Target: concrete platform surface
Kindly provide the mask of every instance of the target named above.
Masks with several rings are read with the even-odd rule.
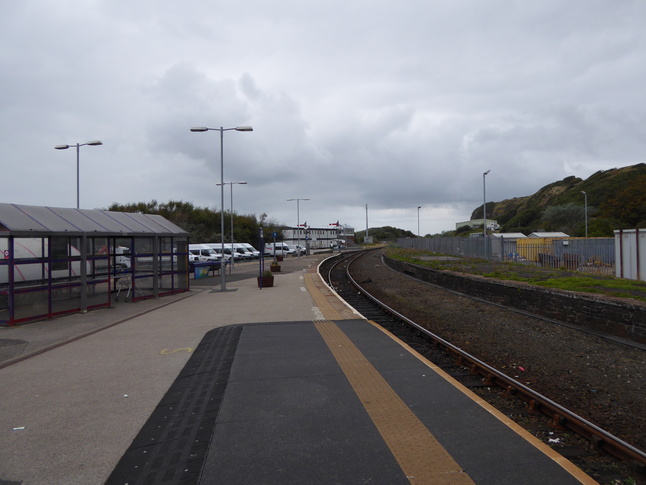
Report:
[[[191,281],[191,293],[133,303],[117,302],[113,308],[10,328],[0,328],[0,340],[22,341],[21,352],[0,362],[0,480],[26,484],[86,484],[104,483],[123,454],[188,361],[193,351],[209,330],[226,325],[272,321],[311,320],[315,317],[313,301],[302,282],[305,271],[314,269],[323,256],[309,256],[285,260],[272,288],[257,289],[258,262],[237,264],[232,276],[227,275],[227,292],[221,292],[219,276]]]
[[[119,303],[115,308],[0,331],[0,340],[21,341],[0,364],[0,444],[0,484],[101,484],[169,483],[232,484],[387,484],[410,483],[547,484],[594,483],[589,477],[465,389],[417,353],[347,307],[313,273],[322,255],[285,260],[272,288],[257,288],[257,263],[239,264],[227,279],[227,291],[221,291],[219,276],[195,280],[189,294],[136,303]]]

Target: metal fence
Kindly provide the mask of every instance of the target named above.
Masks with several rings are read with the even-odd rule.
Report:
[[[401,247],[428,251],[455,256],[486,259],[498,261],[511,261],[544,267],[561,268],[602,275],[615,275],[615,238],[601,238],[517,239],[473,237],[468,238],[454,237],[431,237],[429,238],[401,238],[396,242]]]

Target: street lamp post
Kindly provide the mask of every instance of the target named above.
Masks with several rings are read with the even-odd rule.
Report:
[[[224,249],[225,242],[224,241],[224,181],[223,158],[223,135],[224,131],[229,131],[233,130],[238,131],[253,131],[252,126],[240,126],[232,128],[223,128],[193,127],[189,130],[193,132],[220,131],[220,146],[221,164],[220,171],[221,179],[220,183],[221,193],[221,240],[222,258],[224,259],[225,254]],[[221,291],[226,291],[226,272],[222,269],[220,270],[221,278]],[[231,255],[232,259],[233,255]]]
[[[77,209],[81,208],[80,207],[80,173],[79,175],[80,167],[80,146],[98,146],[104,144],[100,141],[97,140],[84,143],[78,143],[71,145],[56,145],[54,148],[58,150],[63,150],[76,146],[76,156],[77,188]]]
[[[230,268],[230,275],[234,264],[234,259],[233,255],[234,251],[234,230],[233,232],[234,225],[233,202],[233,184],[247,184],[247,181],[241,181],[237,182],[227,182],[223,185],[231,185],[231,206],[230,204],[231,210],[231,246],[232,258]],[[217,184],[215,185],[219,186],[222,184]],[[224,259],[224,254],[222,256]]]
[[[486,186],[485,181],[486,175],[490,173],[491,170],[487,170],[487,171],[483,173],[483,217],[484,221],[483,230],[483,235],[485,238],[487,234],[486,209]]]
[[[287,199],[287,201],[294,201],[294,199],[297,203],[297,224],[296,228],[297,232],[297,250],[299,260],[300,258],[301,253],[300,248],[300,221],[299,204],[301,200],[307,201],[311,200],[308,198],[290,198],[292,199]]]
[[[417,215],[418,235],[418,239],[420,236],[420,212],[421,206],[418,206],[417,209]]]
[[[585,220],[585,236],[587,239],[588,235],[588,209],[587,198],[587,194],[585,191],[581,191],[582,194],[584,194]]]

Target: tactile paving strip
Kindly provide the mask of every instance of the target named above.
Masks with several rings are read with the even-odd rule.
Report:
[[[315,325],[327,344],[372,420],[411,483],[438,484],[470,484],[474,483],[395,392],[346,335],[333,321],[316,321]]]
[[[170,484],[197,483],[206,456],[242,329],[239,325],[213,329],[206,334],[175,381],[171,386],[113,471],[105,484]]]

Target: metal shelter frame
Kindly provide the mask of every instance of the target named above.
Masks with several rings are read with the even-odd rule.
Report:
[[[21,205],[0,203],[0,325],[13,325],[37,320],[50,319],[60,315],[87,311],[112,306],[112,295],[119,290],[118,281],[127,277],[129,294],[133,301],[189,291],[188,246],[188,233],[159,215]]]

